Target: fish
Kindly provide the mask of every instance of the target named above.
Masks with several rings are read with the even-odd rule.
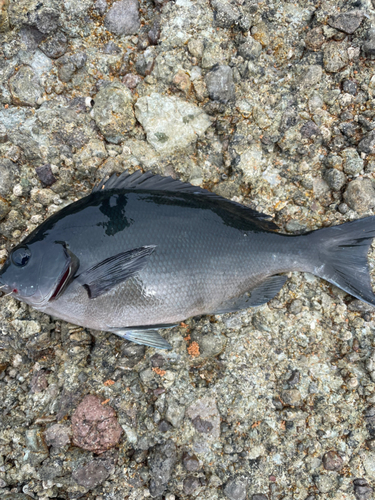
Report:
[[[375,215],[297,235],[283,234],[269,216],[204,189],[179,180],[138,170],[133,173],[114,174],[98,183],[89,195],[65,207],[48,218],[11,251],[0,272],[0,290],[46,314],[86,328],[110,332],[130,341],[162,349],[171,349],[170,345],[158,330],[172,327],[191,317],[229,313],[265,304],[277,295],[287,280],[287,272],[296,271],[312,273],[368,304],[375,305],[375,296],[372,290],[367,255],[375,233]]]

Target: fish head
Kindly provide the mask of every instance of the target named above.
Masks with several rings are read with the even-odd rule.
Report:
[[[0,272],[0,290],[36,308],[41,308],[49,302],[59,298],[73,279],[79,265],[78,259],[74,256],[63,242],[48,242],[41,240],[30,242],[25,241],[12,250]]]

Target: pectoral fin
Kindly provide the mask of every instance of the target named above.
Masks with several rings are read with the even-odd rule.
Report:
[[[76,278],[79,283],[86,288],[88,294],[91,299],[96,298],[112,289],[112,288],[130,278],[143,269],[147,263],[156,246],[145,246],[124,252],[108,258],[85,271]]]
[[[218,310],[215,311],[211,314],[221,314],[230,312],[234,312],[251,307],[259,306],[266,303],[277,295],[287,279],[287,276],[283,275],[275,275],[277,276],[272,276],[266,279],[249,292],[247,292],[243,295],[225,302],[220,305]]]

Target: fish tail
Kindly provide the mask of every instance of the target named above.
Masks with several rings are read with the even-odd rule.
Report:
[[[309,234],[308,238],[312,238],[311,245],[318,251],[319,257],[318,262],[314,262],[312,273],[339,287],[346,292],[367,303],[375,306],[375,296],[372,289],[367,255],[375,234],[375,215],[344,224],[315,231]]]

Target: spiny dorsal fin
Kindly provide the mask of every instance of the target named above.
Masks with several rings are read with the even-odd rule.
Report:
[[[279,229],[277,225],[270,220],[270,216],[256,211],[250,208],[222,197],[218,195],[200,187],[194,186],[189,183],[174,179],[171,177],[165,177],[149,172],[142,173],[140,169],[131,174],[127,170],[120,175],[114,174],[109,179],[104,179],[94,186],[92,193],[101,191],[114,190],[130,190],[128,189],[183,193],[188,193],[207,197],[221,205],[222,207],[235,212],[242,217],[259,222],[264,229],[275,230]]]

